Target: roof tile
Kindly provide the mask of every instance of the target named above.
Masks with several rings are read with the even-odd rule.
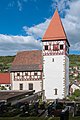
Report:
[[[0,84],[10,84],[10,73],[0,73]]]
[[[42,70],[42,51],[36,50],[32,50],[34,51],[24,51],[17,53],[17,54],[12,64],[12,68],[11,66],[10,71],[27,71],[38,70]]]
[[[63,27],[60,17],[57,10],[56,10],[54,14],[48,27],[42,39],[42,41],[51,40],[60,40],[64,39],[67,40],[66,34]]]

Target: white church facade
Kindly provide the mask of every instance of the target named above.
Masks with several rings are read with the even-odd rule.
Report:
[[[59,15],[57,10],[56,10],[46,31],[42,39],[43,47],[42,51],[37,50],[31,51],[25,51],[17,53],[17,54],[13,62],[12,66],[10,70],[12,83],[12,90],[35,90],[35,92],[41,91],[44,90],[45,92],[44,96],[45,96],[46,99],[55,99],[59,98],[62,99],[66,97],[68,95],[69,91],[69,56],[68,58],[69,52],[69,46],[70,46],[68,41]]]

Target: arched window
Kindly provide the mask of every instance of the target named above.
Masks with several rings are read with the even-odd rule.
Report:
[[[57,94],[58,89],[56,87],[54,90],[54,95],[58,95]]]

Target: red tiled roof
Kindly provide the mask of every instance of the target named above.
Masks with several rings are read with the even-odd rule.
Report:
[[[10,73],[0,73],[0,84],[10,84]]]
[[[51,40],[67,40],[66,33],[65,33],[61,20],[57,10],[56,10],[54,14],[48,27],[42,39],[42,41]],[[67,42],[68,42],[69,41],[67,41]]]
[[[12,66],[10,70],[11,71],[25,71],[38,70],[42,70],[42,51],[36,50],[32,50],[34,51],[26,51],[18,52],[12,64]]]

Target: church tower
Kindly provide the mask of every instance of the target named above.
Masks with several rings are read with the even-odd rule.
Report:
[[[69,52],[69,46],[70,46],[65,32],[59,15],[57,9],[54,14],[46,31],[42,39],[43,47],[43,88],[45,91],[45,98],[48,99],[59,99],[57,98],[61,99],[65,98],[68,95],[69,91],[69,56],[68,58]]]

